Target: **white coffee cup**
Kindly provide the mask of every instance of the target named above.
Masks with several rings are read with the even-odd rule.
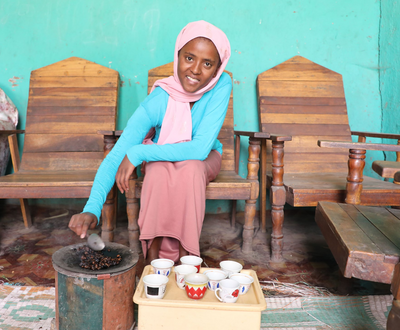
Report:
[[[146,275],[143,279],[146,296],[147,298],[154,299],[161,299],[164,297],[166,290],[166,286],[169,280],[170,279],[166,276],[158,274],[149,274],[151,275]]]
[[[249,275],[240,273],[233,273],[235,274],[231,274],[229,278],[232,279],[236,280],[240,285],[239,292],[240,295],[242,295],[248,292],[249,289],[254,281],[253,277]]]
[[[208,289],[215,291],[219,286],[219,282],[222,280],[227,278],[227,274],[223,271],[218,269],[209,269],[211,270],[204,271],[203,274],[205,274],[208,278]]]
[[[180,289],[185,289],[185,275],[188,275],[193,273],[197,273],[197,269],[195,266],[189,265],[179,265],[174,267],[176,283]]]
[[[184,265],[191,265],[196,267],[198,273],[200,270],[201,264],[203,261],[203,259],[199,257],[195,256],[188,255],[180,258],[181,264]]]
[[[222,270],[226,272],[228,274],[228,278],[231,274],[235,273],[239,273],[242,270],[243,266],[239,263],[235,261],[230,260],[226,260],[219,263]]]
[[[240,284],[236,281],[232,279],[224,279],[219,282],[219,288],[218,288],[214,291],[216,296],[219,301],[226,303],[234,303],[238,300]]]
[[[174,263],[172,260],[168,259],[153,259],[155,260],[151,261],[151,265],[153,266],[154,273],[157,274],[167,276],[169,276],[173,267]]]

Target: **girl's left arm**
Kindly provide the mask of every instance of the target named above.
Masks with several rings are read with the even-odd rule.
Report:
[[[129,161],[136,167],[144,161],[148,162],[157,161],[169,161],[174,162],[188,160],[202,160],[206,159],[214,144],[224,121],[227,110],[232,87],[232,83],[229,75],[224,73],[221,77],[219,83],[215,86],[213,95],[207,104],[202,118],[192,137],[191,141],[173,144],[157,145],[158,144],[146,145],[136,145],[129,149],[127,153]]]

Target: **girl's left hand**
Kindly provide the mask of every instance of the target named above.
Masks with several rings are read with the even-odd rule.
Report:
[[[135,167],[129,160],[127,156],[125,156],[120,165],[117,172],[116,177],[116,183],[118,188],[122,194],[128,191],[129,189],[129,179],[135,169]]]

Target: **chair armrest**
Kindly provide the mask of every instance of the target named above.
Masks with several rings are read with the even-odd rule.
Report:
[[[234,135],[236,136],[234,147],[235,153],[235,171],[238,175],[239,166],[240,152],[240,137],[242,136],[246,136],[253,140],[265,140],[270,138],[270,134],[265,132],[261,132],[243,131],[234,131]],[[262,142],[260,143],[264,143],[266,142]]]
[[[101,130],[96,133],[98,134],[106,136],[110,136],[119,137],[122,133],[124,131],[120,130],[112,131]]]
[[[24,134],[25,132],[25,130],[20,130],[14,129],[16,130],[0,130],[0,134],[4,134],[8,135],[15,134]]]
[[[361,137],[369,137],[380,138],[391,139],[395,139],[399,140],[400,138],[400,134],[395,134],[381,133],[369,132],[365,132],[351,131],[351,135],[355,135]]]
[[[252,138],[265,139],[271,138],[269,133],[260,132],[244,131],[234,131],[234,135],[241,136],[247,136]]]
[[[241,131],[234,131],[234,134],[240,136],[246,136],[257,139],[266,139],[274,141],[291,141],[293,137],[289,136],[276,134],[272,134],[267,132],[259,132]]]
[[[292,136],[284,135],[271,134],[270,140],[274,141],[275,142],[281,142],[288,141],[292,141]]]
[[[104,136],[104,158],[105,158],[114,146],[117,140],[121,135],[123,131],[124,130],[110,131],[101,130],[96,133]],[[131,177],[130,179],[137,179],[138,177],[138,173],[137,175],[138,168],[135,168],[134,172]]]
[[[384,144],[374,143],[352,142],[330,141],[322,140],[318,140],[318,146],[328,148],[344,148],[356,150],[370,150],[387,151],[391,151],[400,152],[400,145]]]
[[[118,138],[122,133],[122,131],[112,131],[100,130],[102,131],[97,131],[97,134],[103,135],[104,141],[104,158],[105,158],[114,146]]]
[[[283,153],[284,141],[292,141],[292,136],[286,135],[275,134],[271,134],[267,132],[254,132],[238,131],[234,131],[234,133],[237,137],[235,147],[236,154],[235,155],[235,164],[238,164],[239,157],[238,154],[240,151],[240,146],[238,146],[238,141],[240,141],[240,135],[248,136],[254,140],[261,140],[261,177],[263,182],[265,180],[266,170],[266,160],[267,156],[266,151],[266,140],[272,140],[272,157],[273,161],[272,163],[273,169],[272,173],[273,177],[273,184],[279,186],[283,186]],[[236,169],[237,172],[237,166]]]

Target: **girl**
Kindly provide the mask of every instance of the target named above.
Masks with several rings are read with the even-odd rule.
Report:
[[[230,76],[223,72],[230,56],[230,44],[225,34],[210,23],[203,21],[189,23],[180,33],[176,41],[174,57],[174,76],[156,81],[150,94],[133,114],[117,143],[99,167],[89,199],[82,213],[73,216],[68,226],[83,239],[88,229],[93,229],[98,222],[105,199],[115,181],[122,194],[129,189],[129,177],[140,163],[145,174],[141,196],[141,207],[138,221],[143,252],[147,262],[160,257],[176,261],[182,256],[187,254],[200,255],[199,240],[205,212],[205,186],[216,177],[220,169],[221,163],[222,145],[217,139],[225,117],[232,87]]]

